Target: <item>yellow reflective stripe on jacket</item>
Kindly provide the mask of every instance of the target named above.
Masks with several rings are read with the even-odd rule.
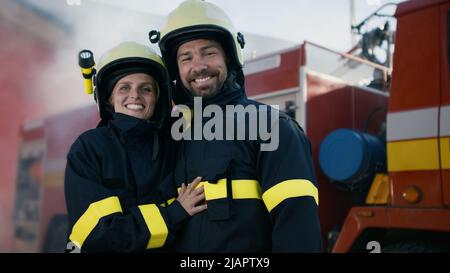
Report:
[[[167,206],[173,203],[176,199],[174,196],[173,198],[172,198],[168,200],[164,203],[160,204],[161,207],[166,207],[166,203],[167,205]]]
[[[232,180],[233,199],[261,199],[261,188],[259,182],[256,180]]]
[[[318,189],[313,183],[308,180],[302,179],[293,179],[280,182],[263,193],[262,198],[269,212],[279,204],[283,201],[288,198],[307,196],[313,197],[318,205]]]
[[[207,181],[201,182],[198,186],[204,185],[205,200],[212,200],[216,199],[225,198],[227,197],[227,192],[226,179],[220,179],[214,184],[215,183],[210,183]]]
[[[81,216],[72,228],[72,232],[69,238],[77,247],[81,248],[81,247],[88,236],[92,231],[98,223],[101,218],[108,215],[118,212],[122,212],[122,210],[118,196],[112,196],[96,202],[90,204],[88,208],[85,213]]]
[[[240,179],[238,180],[232,180],[232,191],[233,199],[261,199],[261,191],[259,183],[257,180],[252,180]],[[227,192],[226,179],[221,179],[214,183],[209,183],[208,181],[204,181],[200,182],[196,188],[204,186],[205,198],[207,201],[212,200],[219,199],[227,197]],[[178,188],[178,192],[182,189]]]
[[[146,249],[157,248],[162,247],[165,243],[168,233],[168,229],[166,224],[159,210],[155,204],[148,204],[146,205],[142,205],[138,206],[144,219],[147,226],[150,232],[150,238]]]

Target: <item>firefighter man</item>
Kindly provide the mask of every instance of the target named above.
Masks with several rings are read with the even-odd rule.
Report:
[[[197,175],[202,177],[208,209],[192,217],[180,232],[174,245],[176,252],[317,252],[322,250],[318,214],[318,191],[312,162],[310,142],[296,121],[279,111],[279,147],[272,151],[264,151],[260,148],[265,142],[261,139],[228,140],[184,139],[178,142],[175,170],[175,180],[178,184],[189,181]],[[171,98],[176,105],[184,105],[195,110],[196,97],[202,97],[202,109],[211,105],[217,105],[223,109],[229,106],[262,106],[257,102],[247,99],[244,88],[243,61],[241,49],[244,44],[243,36],[235,31],[227,15],[218,7],[205,1],[197,0],[186,0],[169,14],[166,23],[160,31],[153,30],[149,34],[150,41],[159,45],[171,79],[174,83]],[[236,120],[237,115],[232,115],[233,124],[244,124],[247,129],[251,127],[248,118]],[[196,130],[196,117],[198,113],[194,112],[192,122],[187,130]],[[202,126],[210,119],[202,117],[200,121]],[[259,117],[265,113],[257,110]],[[269,112],[278,110],[269,107]]]
[[[65,176],[65,194],[69,220],[69,249],[72,253],[75,248],[84,252],[132,252],[165,247],[173,239],[173,233],[188,216],[206,209],[205,205],[195,205],[204,199],[203,187],[191,191],[190,187],[196,186],[201,179],[196,180],[188,187],[181,190],[178,200],[167,206],[160,206],[160,202],[176,192],[165,191],[167,196],[157,189],[161,178],[165,177],[165,156],[167,147],[164,143],[164,122],[169,108],[168,95],[168,79],[167,72],[160,57],[149,48],[133,42],[124,42],[113,48],[100,59],[95,81],[95,97],[100,113],[101,121],[98,127],[88,131],[79,136],[72,146],[68,155]]]

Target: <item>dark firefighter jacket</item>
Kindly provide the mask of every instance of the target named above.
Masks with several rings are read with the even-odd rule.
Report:
[[[109,122],[107,126],[97,128],[83,133],[73,144],[67,157],[67,163],[65,177],[65,194],[69,220],[69,242],[81,248],[81,252],[95,252],[99,251],[116,252],[131,252],[164,247],[172,240],[172,234],[182,220],[189,216],[177,201],[168,206],[160,206],[163,200],[169,199],[158,188],[160,178],[164,176],[162,138],[158,136],[155,123],[142,120],[115,112],[114,119]]]
[[[187,140],[177,142],[176,165],[174,176],[178,188],[182,182],[188,182],[197,176],[202,176],[208,208],[206,211],[194,215],[177,235],[175,251],[180,252],[318,252],[322,250],[318,212],[318,190],[313,168],[310,142],[296,121],[279,111],[279,147],[273,151],[261,151],[262,139],[252,140],[247,134],[244,140]],[[242,89],[234,84],[234,88],[223,88],[213,99],[203,100],[203,107],[214,103],[225,109],[225,105],[254,105],[257,109],[261,104],[247,99]],[[244,124],[248,133],[251,121],[232,115],[233,124]],[[195,117],[187,130],[192,131],[195,127]],[[267,111],[258,111],[258,115],[267,114]],[[202,125],[206,125],[208,118],[203,118]],[[192,107],[192,99],[188,104]],[[268,112],[277,110],[270,108]]]

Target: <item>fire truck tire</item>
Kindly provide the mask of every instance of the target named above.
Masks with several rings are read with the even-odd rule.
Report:
[[[382,253],[433,253],[440,252],[440,248],[437,246],[429,243],[423,242],[411,242],[405,241],[407,242],[399,242],[385,246],[381,250]]]
[[[42,252],[46,253],[61,253],[65,251],[67,242],[67,234],[68,224],[66,215],[55,215],[51,220],[48,226],[46,233],[45,241]]]

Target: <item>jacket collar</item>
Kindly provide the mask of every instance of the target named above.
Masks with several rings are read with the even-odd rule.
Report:
[[[131,142],[129,141],[136,142],[146,141],[153,137],[153,136],[157,131],[157,123],[154,121],[145,120],[124,114],[120,113],[113,113],[113,119],[109,123],[110,127],[112,128],[114,133],[119,137],[121,143],[126,146]]]

